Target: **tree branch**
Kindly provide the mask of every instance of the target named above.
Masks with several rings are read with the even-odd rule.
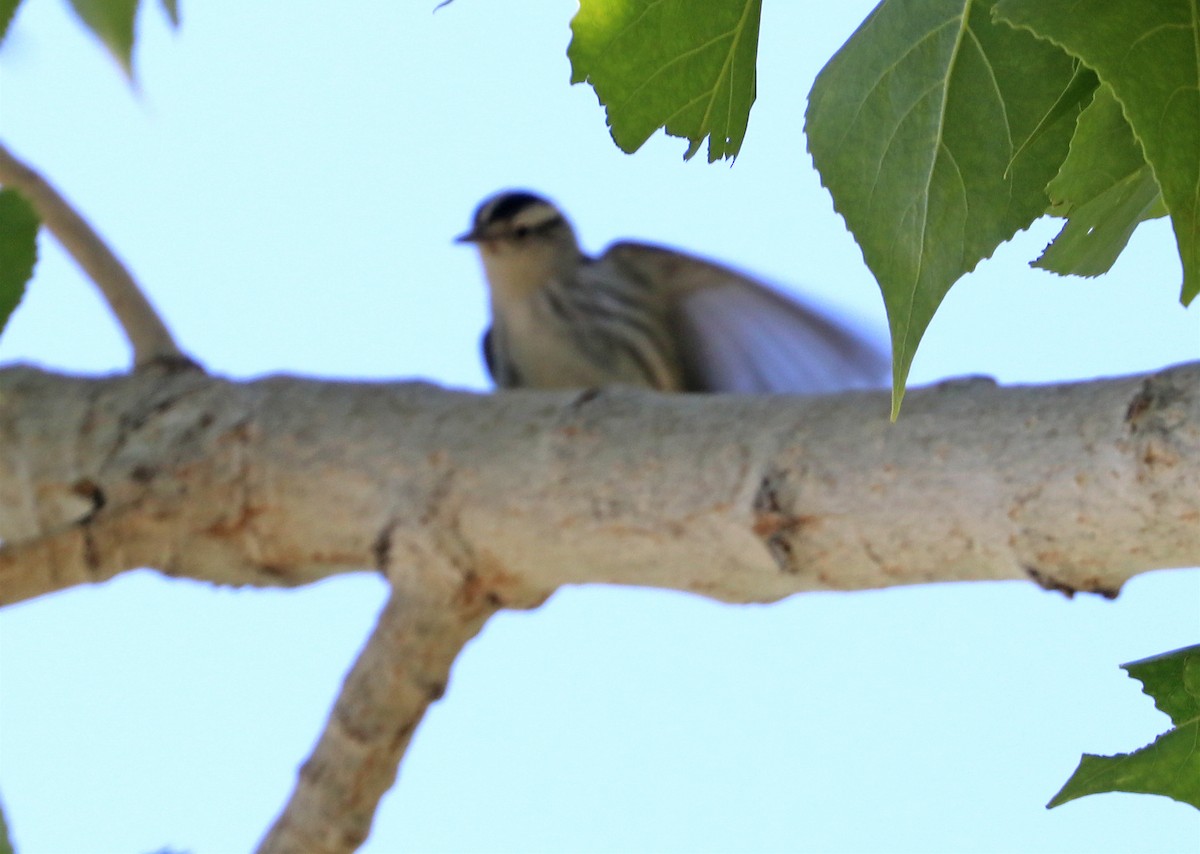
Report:
[[[1031,578],[1046,586],[1111,594],[1138,571],[1200,563],[1200,363],[1151,375],[1053,386],[1000,388],[981,380],[914,390],[900,423],[888,424],[885,394],[869,393],[821,399],[658,395],[624,388],[586,394],[524,392],[479,396],[414,384],[348,384],[279,377],[240,385],[194,373],[148,372],[107,379],[68,378],[21,368],[0,374],[0,604],[79,583],[80,572],[60,564],[72,549],[34,548],[29,540],[75,537],[80,526],[91,532],[93,581],[146,561],[169,574],[223,583],[289,586],[378,565],[379,542],[398,555],[426,548],[413,532],[433,530],[507,602],[545,594],[563,584],[615,583],[689,590],[727,601],[771,601],[805,590],[858,589],[929,582]]]
[[[181,351],[130,273],[89,224],[41,175],[15,157],[4,145],[0,143],[0,184],[18,190],[31,204],[44,224],[98,287],[124,332],[133,350],[135,367],[157,361],[191,363]]]
[[[457,654],[501,605],[471,574],[462,575],[440,558],[407,565],[394,578],[394,588],[364,649],[347,678],[318,744],[302,767],[295,791],[258,848],[260,854],[337,854],[356,850],[366,839],[380,800],[394,783],[401,759],[426,708],[443,695]]]

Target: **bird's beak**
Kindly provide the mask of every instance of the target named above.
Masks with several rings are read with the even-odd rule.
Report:
[[[473,228],[455,237],[453,242],[458,243],[480,243],[484,238],[483,233],[477,228]]]

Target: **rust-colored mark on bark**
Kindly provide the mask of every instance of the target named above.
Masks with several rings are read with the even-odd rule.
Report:
[[[526,610],[538,607],[548,599],[551,592],[531,588],[523,576],[513,572],[493,554],[485,549],[473,556],[471,568],[464,573],[464,580],[458,598],[458,604],[463,606],[465,615],[477,614],[479,609],[496,610],[501,608]]]
[[[215,521],[204,529],[204,533],[223,538],[234,536],[243,532],[248,528],[255,518],[266,512],[264,508],[247,505],[241,508],[236,516],[226,516]]]
[[[1172,467],[1179,462],[1178,454],[1163,443],[1154,439],[1150,439],[1146,443],[1142,457],[1143,463],[1149,467],[1161,466]]]
[[[106,498],[103,489],[94,481],[87,477],[77,480],[71,487],[71,492],[77,496],[84,499],[91,504],[91,510],[88,514],[89,517],[105,506]]]
[[[463,620],[468,622],[477,618],[480,613],[498,610],[506,605],[506,596],[501,588],[512,583],[511,578],[502,572],[488,573],[469,571],[465,574],[454,603],[459,609]]]
[[[752,530],[764,543],[781,572],[796,575],[799,571],[794,553],[792,540],[801,528],[817,523],[817,518],[788,512],[787,501],[782,495],[786,473],[782,471],[772,471],[763,476],[755,495],[753,505],[754,512]]]

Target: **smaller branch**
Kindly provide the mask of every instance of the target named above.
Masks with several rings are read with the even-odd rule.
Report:
[[[475,575],[461,573],[437,557],[394,574],[392,591],[374,630],[344,684],[319,741],[301,770],[292,796],[258,847],[259,854],[348,854],[358,849],[368,836],[380,800],[394,784],[402,758],[427,707],[444,694],[452,665],[462,649],[500,607],[500,600],[486,591]]]
[[[0,143],[0,184],[18,190],[32,205],[42,221],[100,290],[133,348],[135,367],[156,361],[189,362],[130,273],[85,219],[38,173],[15,157],[4,145]]]

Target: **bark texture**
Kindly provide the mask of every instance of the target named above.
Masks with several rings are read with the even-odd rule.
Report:
[[[1149,375],[1052,386],[1001,388],[986,380],[957,381],[911,392],[899,423],[888,423],[886,393],[865,393],[826,398],[671,396],[621,389],[580,394],[533,392],[476,395],[419,384],[340,383],[281,377],[238,384],[186,369],[150,368],[115,378],[68,377],[20,367],[0,371],[0,602],[12,602],[148,565],[170,575],[227,584],[298,585],[342,572],[374,569],[401,574],[433,554],[478,579],[502,605],[534,602],[565,583],[617,583],[688,590],[728,601],[761,602],[808,590],[873,588],[923,582],[1033,578],[1064,589],[1114,592],[1135,572],[1200,563],[1200,363]]]

